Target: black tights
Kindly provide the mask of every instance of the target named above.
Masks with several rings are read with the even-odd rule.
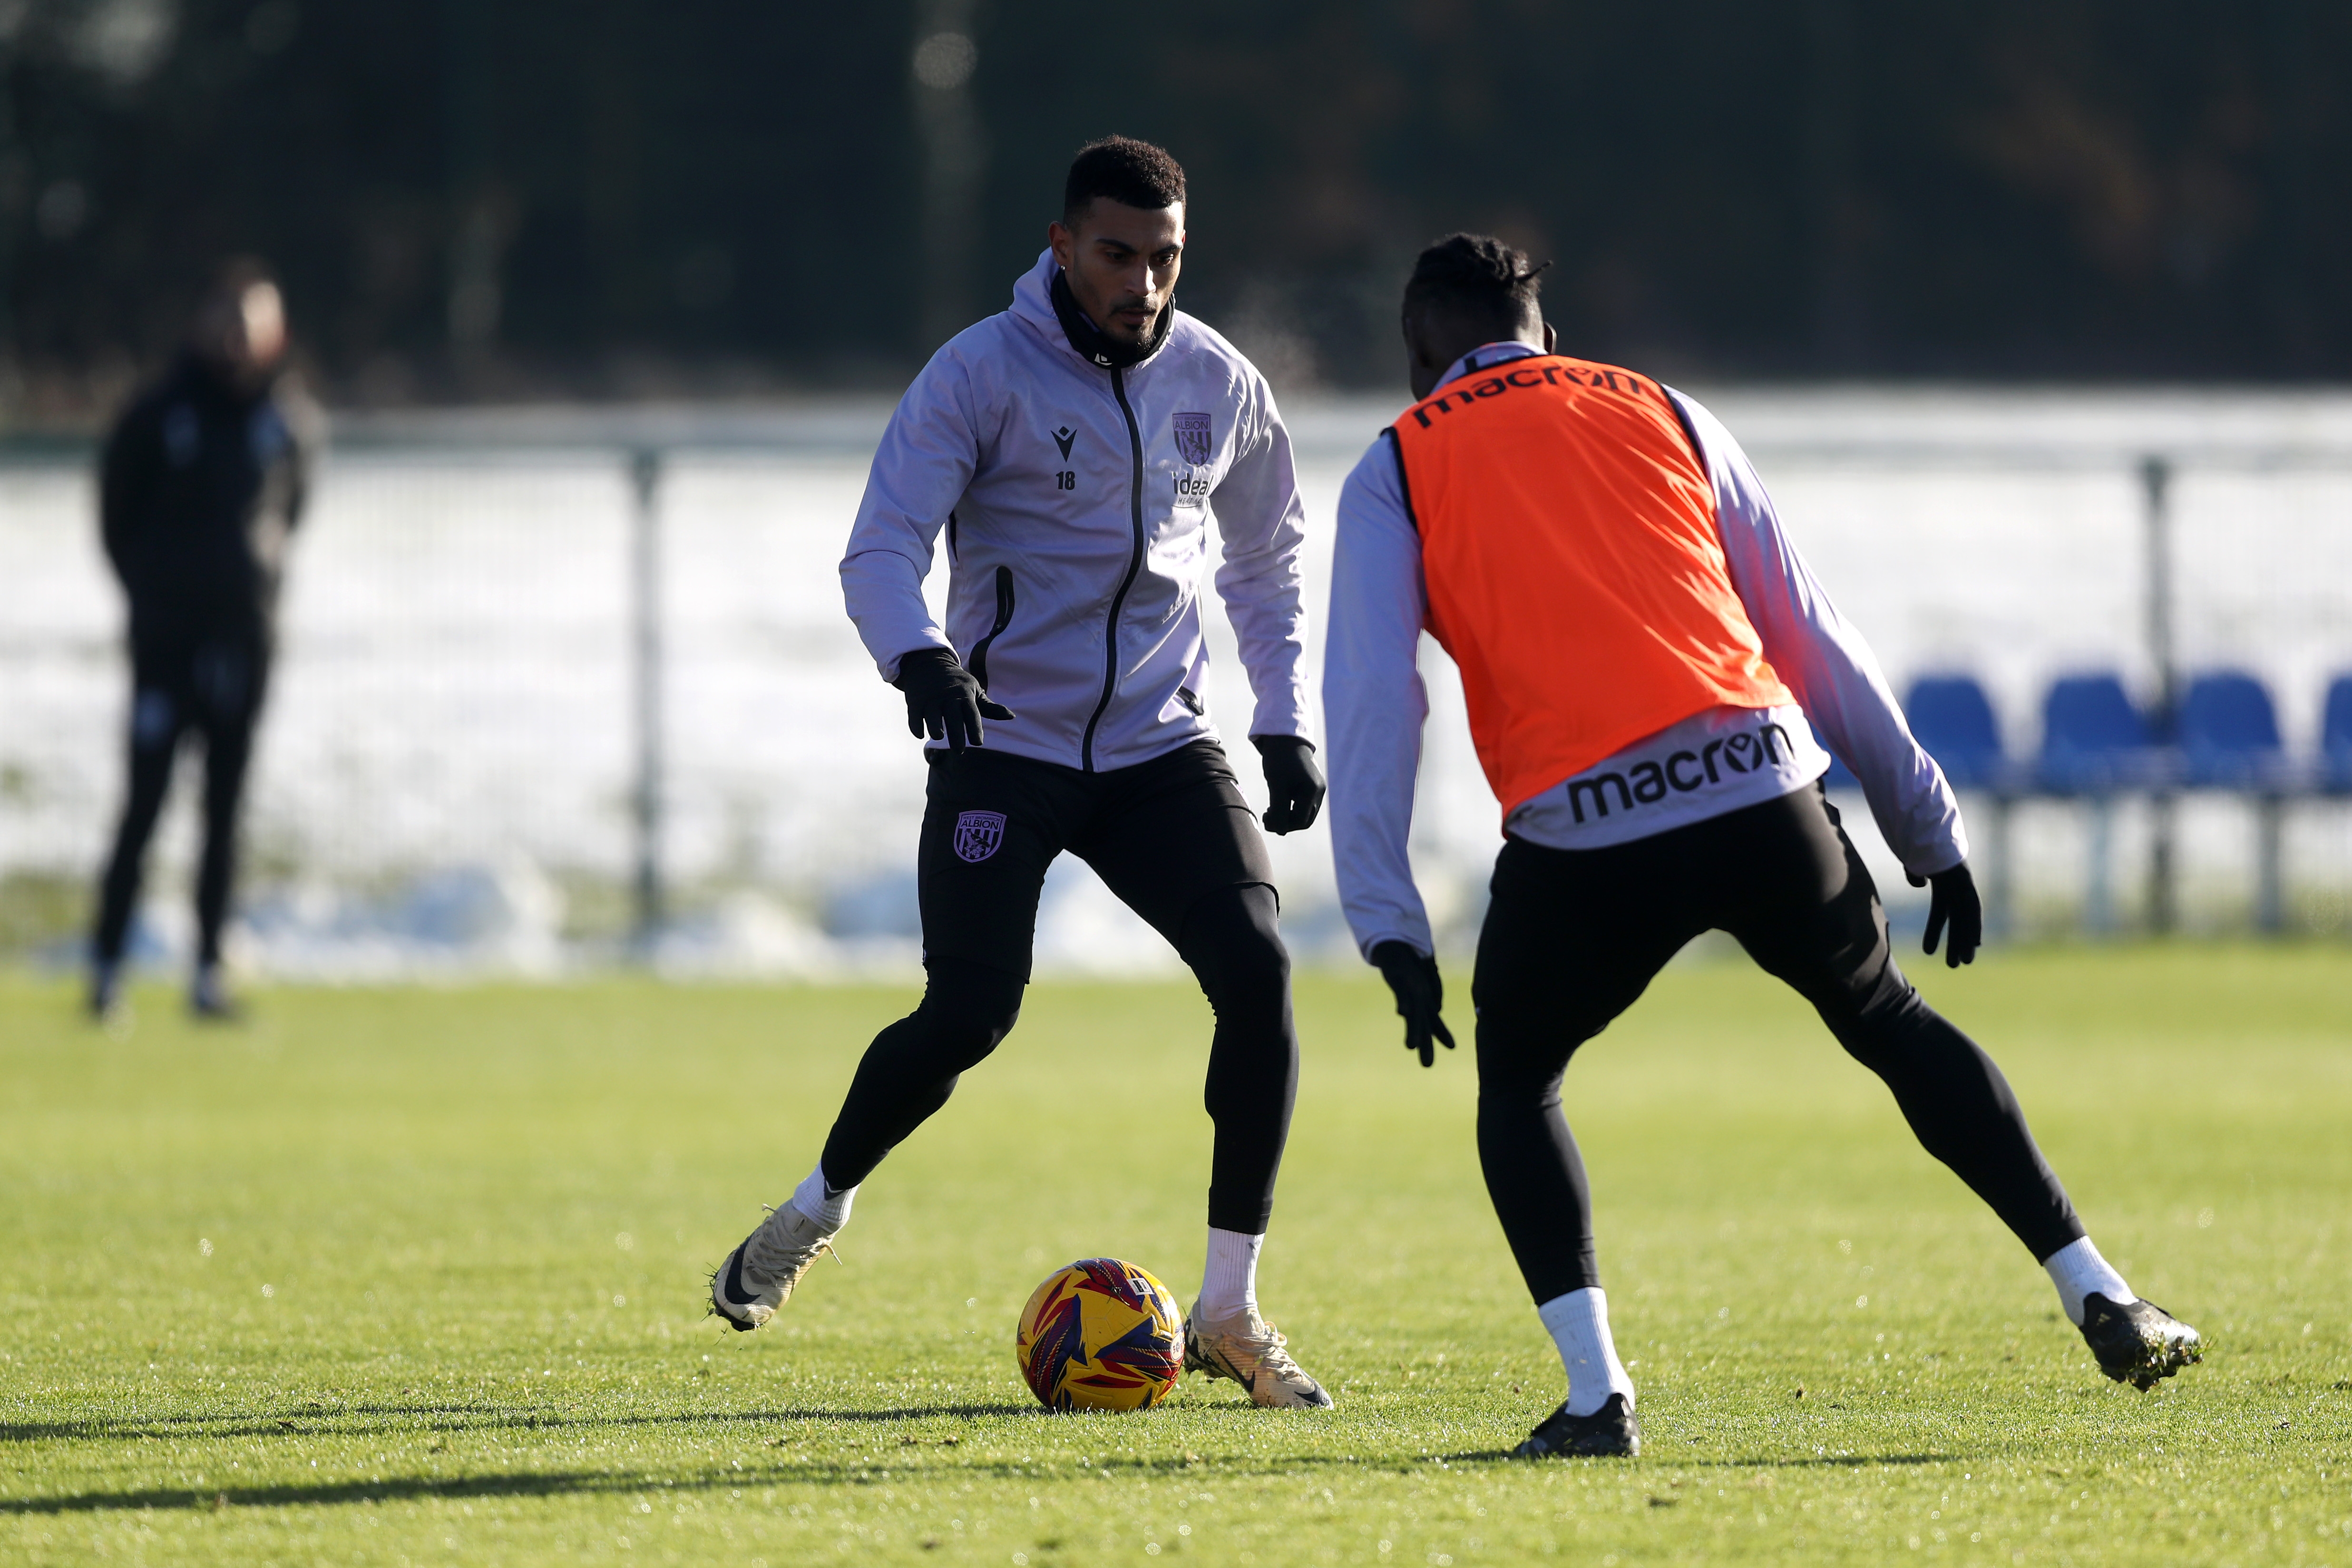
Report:
[[[1691,938],[1712,927],[1728,930],[1762,967],[1805,996],[1848,1052],[1883,1078],[1919,1142],[1982,1198],[2041,1260],[2084,1234],[2063,1187],[2036,1146],[2008,1084],[1986,1052],[1927,1005],[1893,961],[1875,888],[1818,788],[1610,849],[1567,852],[1510,841],[1499,855],[1477,958],[1478,1147],[1490,1196],[1531,1294],[1538,1303],[1598,1282],[1586,1173],[1561,1109],[1560,1084],[1570,1055],[1636,999],[1658,970]]]
[[[1211,1226],[1252,1235],[1265,1232],[1295,1094],[1298,1051],[1290,1005],[1287,956],[1278,932],[1274,890],[1255,884],[1218,889],[1202,897],[1183,917],[1177,948],[1194,973],[1216,1016],[1203,1100],[1216,1127],[1208,1212]],[[948,1102],[961,1073],[985,1059],[1013,1029],[1025,984],[1018,975],[970,960],[939,956],[929,960],[926,991],[916,1011],[882,1030],[864,1056],[821,1156],[827,1181],[838,1188],[856,1185],[905,1137]]]
[[[121,959],[142,876],[144,854],[164,802],[180,743],[191,732],[202,736],[205,754],[204,836],[195,890],[200,962],[217,962],[234,879],[237,819],[268,664],[261,651],[234,643],[211,643],[184,653],[139,656],[133,695],[125,807],[101,883],[93,956],[108,965]]]

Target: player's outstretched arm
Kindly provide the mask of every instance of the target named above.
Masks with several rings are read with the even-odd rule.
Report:
[[[1427,696],[1415,660],[1427,602],[1420,551],[1390,442],[1383,437],[1367,453],[1343,487],[1338,512],[1323,691],[1329,739],[1330,805],[1335,868],[1344,914],[1361,951],[1386,977],[1407,1019],[1407,1045],[1433,1062],[1432,1040],[1453,1044],[1438,1013],[1442,998],[1432,930],[1412,873],[1408,847]]]
[[[1770,661],[1830,747],[1856,774],[1882,834],[1911,876],[1932,877],[1965,861],[1969,847],[1956,797],[1937,764],[1916,742],[1864,636],[1843,618],[1784,529],[1769,495],[1737,441],[1702,404],[1670,390],[1699,446],[1716,492],[1718,528],[1729,576]]]

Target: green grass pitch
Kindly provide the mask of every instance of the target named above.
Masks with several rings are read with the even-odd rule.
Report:
[[[1306,1069],[1262,1289],[1267,1311],[1339,1401],[1329,1415],[1265,1414],[1195,1378],[1152,1413],[1055,1417],[1034,1407],[1010,1357],[1016,1309],[1052,1265],[1107,1252],[1144,1262],[1189,1301],[1199,1276],[1209,1127],[1199,1100],[1206,1007],[1183,987],[1039,986],[1016,1035],[866,1186],[842,1245],[771,1331],[737,1336],[701,1316],[702,1274],[807,1167],[863,1042],[908,1002],[903,989],[699,988],[618,980],[564,988],[265,991],[247,1028],[194,1029],[160,989],[126,1041],[86,1028],[61,981],[0,980],[0,1563],[1137,1563],[1415,1564],[2352,1563],[2352,956],[2338,946],[1998,952],[1958,977],[1915,962],[1922,985],[2001,1061],[2102,1246],[2140,1289],[2206,1331],[2209,1362],[2145,1396],[2099,1378],[2038,1267],[1908,1135],[1886,1095],[1790,997],[1738,961],[1680,965],[1570,1071],[1570,1108],[1592,1168],[1615,1329],[1640,1386],[1649,1451],[1638,1460],[1519,1464],[1496,1458],[1559,1398],[1562,1376],[1502,1247],[1475,1171],[1468,1053],[1412,1065],[1373,977],[1301,979]]]

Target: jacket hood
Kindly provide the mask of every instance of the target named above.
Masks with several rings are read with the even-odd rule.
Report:
[[[1041,252],[1034,266],[1015,281],[1010,312],[1054,339],[1061,339],[1060,327],[1051,300],[1051,285],[1059,268],[1049,246]]]
[[[1110,344],[1076,308],[1049,246],[1042,252],[1035,266],[1016,281],[1010,312],[1029,323],[1048,340],[1092,365],[1132,369],[1155,359],[1172,336],[1178,314],[1172,299],[1163,312],[1156,334],[1144,351],[1130,358],[1118,350],[1125,346]]]

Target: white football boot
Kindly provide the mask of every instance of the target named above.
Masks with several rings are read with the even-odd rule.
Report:
[[[745,1333],[762,1326],[774,1316],[819,1255],[833,1252],[832,1234],[789,1202],[772,1209],[760,1226],[723,1260],[709,1281],[712,1312],[737,1331]]]
[[[1185,1370],[1201,1372],[1211,1379],[1227,1378],[1239,1383],[1256,1406],[1267,1408],[1330,1408],[1334,1403],[1329,1394],[1287,1354],[1286,1338],[1253,1309],[1239,1316],[1223,1320],[1203,1320],[1197,1306],[1185,1323]]]

